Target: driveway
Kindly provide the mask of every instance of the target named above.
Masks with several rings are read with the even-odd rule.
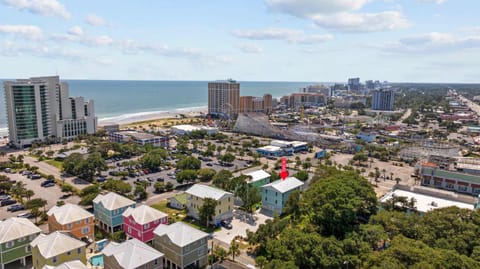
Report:
[[[258,228],[260,224],[264,224],[267,219],[273,219],[269,217],[262,214],[258,211],[253,214],[253,220],[251,220],[250,214],[247,215],[244,211],[238,210],[233,210],[234,217],[231,223],[232,225],[232,229],[227,229],[222,226],[220,231],[214,233],[214,239],[222,242],[228,244],[232,241],[235,236],[239,236],[246,237],[246,231],[249,230],[255,232]]]

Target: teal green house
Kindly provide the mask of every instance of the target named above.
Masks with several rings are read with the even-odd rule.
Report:
[[[24,267],[26,264],[26,259],[32,255],[31,251],[30,242],[32,241],[40,234],[41,230],[29,220],[25,218],[19,218],[13,217],[0,222],[0,268],[4,269],[5,265],[19,260]]]
[[[279,214],[279,215],[283,213],[283,210],[290,194],[295,190],[301,191],[303,187],[304,183],[301,181],[294,177],[288,177],[284,180],[281,179],[265,185],[261,187],[262,204],[262,208],[269,211]]]
[[[249,184],[257,188],[259,188],[265,185],[266,184],[270,183],[271,175],[265,171],[263,170],[258,170],[243,174],[250,177],[250,179],[246,182]]]
[[[99,194],[93,201],[93,205],[95,218],[101,228],[106,231],[110,233],[121,230],[123,226],[123,218],[122,214],[130,207],[135,207],[136,203],[129,199],[113,192],[110,192],[106,194]]]

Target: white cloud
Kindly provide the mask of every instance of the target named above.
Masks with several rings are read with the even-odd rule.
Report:
[[[270,10],[283,13],[313,21],[318,26],[325,29],[342,32],[372,32],[392,30],[404,28],[409,26],[408,22],[401,11],[386,11],[375,13],[368,13],[360,12],[361,8],[372,0],[266,0],[267,5]]]
[[[56,0],[5,0],[3,1],[7,6],[21,10],[25,10],[35,14],[38,14],[48,16],[58,16],[68,20],[71,16],[64,6]]]
[[[345,32],[374,32],[392,30],[405,28],[409,26],[409,22],[405,18],[401,12],[395,11],[384,11],[386,12],[374,13],[339,13],[332,15],[316,15],[312,17],[313,21],[319,26],[327,29]]]
[[[107,25],[107,24],[103,18],[95,14],[89,14],[88,16],[87,14],[86,21],[87,23],[94,26],[103,26]]]
[[[8,57],[17,57],[21,56],[26,55],[51,59],[59,59],[73,61],[77,62],[86,59],[86,56],[83,52],[73,49],[62,47],[48,45],[28,44],[24,44],[14,43],[9,41],[0,42],[0,55]]]
[[[289,14],[300,17],[307,17],[311,15],[324,14],[330,14],[339,12],[352,11],[357,10],[363,7],[369,0],[266,0],[267,5],[271,10]]]
[[[30,25],[0,25],[0,34],[10,34],[15,36],[18,37],[35,40],[36,39],[41,39],[43,35],[42,31],[38,26]]]
[[[404,53],[435,53],[448,51],[449,52],[467,49],[480,49],[480,35],[474,35],[460,36],[448,33],[431,32],[431,33],[422,34],[404,38],[397,41],[385,43],[379,47],[387,52]]]
[[[70,28],[67,33],[68,34],[74,36],[83,36],[84,34],[83,29],[79,26],[75,26],[71,28]]]
[[[243,43],[245,44],[239,44],[238,47],[242,52],[247,53],[251,53],[255,54],[258,53],[262,53],[264,49],[256,44],[249,44]]]
[[[429,2],[433,2],[437,4],[441,4],[447,1],[445,0],[416,0],[419,2],[426,2],[424,3]]]
[[[297,30],[278,28],[265,28],[267,29],[251,30],[238,30],[233,32],[234,35],[241,38],[253,40],[284,40],[290,43],[303,44],[311,44],[322,43],[333,39],[333,35],[306,35],[303,31]]]
[[[115,42],[112,38],[106,35],[96,36],[90,36],[84,33],[83,29],[79,26],[74,26],[68,30],[66,34],[54,34],[50,37],[55,40],[74,42],[77,42],[85,45],[94,46],[106,46],[111,45]]]

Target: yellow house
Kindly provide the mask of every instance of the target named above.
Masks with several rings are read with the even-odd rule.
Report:
[[[56,231],[47,235],[41,234],[33,240],[30,244],[32,248],[32,263],[34,269],[41,269],[45,266],[57,266],[65,262],[76,260],[80,260],[84,264],[86,264],[86,243],[76,239],[62,232]]]
[[[205,185],[201,184],[195,184],[190,188],[186,191],[187,197],[187,204],[188,214],[194,218],[199,219],[199,209],[203,206],[204,199],[209,198],[213,199],[218,202],[215,211],[215,215],[211,223],[215,225],[219,225],[222,220],[229,220],[233,218],[234,199],[233,194],[220,189]]]

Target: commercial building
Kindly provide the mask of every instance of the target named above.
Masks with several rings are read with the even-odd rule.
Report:
[[[138,268],[147,269],[163,269],[163,260],[164,254],[144,243],[134,238],[121,243],[111,242],[102,250],[103,258],[104,262],[103,267],[105,269],[134,269]]]
[[[94,104],[93,100],[85,101],[83,97],[69,97],[68,88],[68,84],[60,81],[59,76],[52,76],[50,77],[38,77],[27,79],[21,79],[14,81],[5,81],[4,84],[10,143],[16,147],[21,147],[28,146],[36,142],[47,141],[57,141],[70,140],[79,135],[95,133],[97,128],[97,118],[95,117]]]
[[[176,135],[186,135],[191,133],[192,132],[202,131],[206,132],[207,135],[212,135],[218,133],[219,129],[215,127],[204,126],[184,125],[176,125],[171,127],[170,132]]]
[[[38,235],[30,244],[32,248],[32,261],[34,269],[41,269],[48,265],[53,267],[69,261],[79,260],[84,264],[86,264],[86,243],[69,236],[63,233],[57,231],[47,235],[43,234]]]
[[[231,79],[223,81],[208,82],[208,114],[215,116],[223,117],[228,118],[235,118],[238,114],[240,106],[240,84],[234,80]]]
[[[208,234],[192,227],[189,225],[182,222],[177,222],[170,225],[160,225],[154,230],[155,236],[153,247],[164,254],[164,268],[173,269],[196,268],[204,268],[208,262]]]
[[[136,203],[129,199],[113,192],[109,192],[108,194],[99,194],[93,201],[93,205],[95,218],[99,223],[99,227],[110,233],[117,231],[122,229],[123,222],[123,218],[122,214],[130,207],[135,207]]]
[[[154,236],[153,232],[157,226],[162,225],[168,224],[168,215],[158,210],[146,205],[142,205],[134,208],[130,207],[122,214],[123,218],[123,229],[128,239],[129,238],[135,238],[143,242],[149,242],[153,240]]]
[[[4,269],[6,265],[19,260],[24,267],[26,264],[26,259],[32,255],[31,248],[29,244],[40,234],[41,230],[28,219],[13,217],[0,222],[0,268]]]
[[[372,107],[371,105],[372,110],[393,111],[394,109],[394,100],[395,94],[393,90],[381,89],[377,90],[372,91]]]
[[[82,239],[86,238],[93,241],[95,239],[94,234],[94,215],[77,205],[68,203],[62,206],[55,206],[50,209],[47,213],[48,217],[48,226],[50,232],[59,231],[67,231],[73,236],[78,239]]]
[[[133,131],[129,130],[127,131],[121,131],[117,132],[109,133],[109,137],[110,141],[114,142],[123,143],[133,142],[138,145],[143,146],[147,144],[150,144],[156,147],[164,147],[168,148],[169,144],[169,137],[159,136],[143,132]]]
[[[278,157],[286,155],[290,155],[293,154],[293,150],[287,152],[283,149],[277,146],[274,146],[269,145],[261,147],[260,147],[256,149],[256,152],[264,156]]]
[[[300,91],[302,93],[320,93],[327,97],[331,97],[332,95],[332,88],[324,85],[315,84],[317,85],[310,85],[304,88],[301,88]]]
[[[262,204],[262,208],[269,211],[274,212],[278,214],[282,214],[287,201],[289,196],[292,192],[297,190],[301,191],[304,184],[303,182],[294,177],[288,177],[283,180],[278,180],[271,183],[265,185],[261,188]]]
[[[222,220],[229,220],[233,218],[234,198],[232,193],[216,188],[201,184],[195,184],[186,191],[187,197],[187,203],[188,215],[196,219],[200,219],[199,212],[200,209],[203,205],[205,199],[210,198],[217,201],[217,205],[215,209],[215,214],[212,218],[211,223],[218,226]]]
[[[269,143],[273,146],[276,146],[281,148],[287,151],[288,152],[293,151],[294,153],[302,151],[307,151],[308,149],[308,145],[306,142],[296,141],[287,141],[277,140],[273,140]]]
[[[422,164],[419,168],[419,175],[421,183],[424,186],[439,188],[473,195],[480,195],[480,175],[469,174],[446,170],[437,168],[433,165],[429,164]]]
[[[350,93],[357,92],[357,93],[360,92],[361,89],[360,78],[350,78],[349,77],[347,87],[348,85],[348,90]]]
[[[298,110],[299,109],[303,107],[315,107],[322,106],[326,104],[327,98],[324,94],[320,93],[294,93],[288,96],[284,96],[280,99],[281,103],[287,107]]]

